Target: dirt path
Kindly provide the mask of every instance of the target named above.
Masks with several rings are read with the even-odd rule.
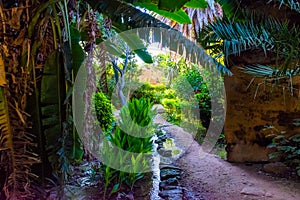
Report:
[[[260,171],[262,165],[258,164],[236,164],[227,162],[214,155],[205,153],[202,150],[201,146],[195,141],[193,139],[191,135],[180,128],[165,121],[161,115],[157,115],[154,121],[158,124],[167,126],[164,127],[173,138],[177,146],[178,146],[185,152],[175,162],[176,165],[182,169],[184,173],[180,184],[185,187],[187,195],[189,192],[195,196],[189,199],[220,200],[236,200],[240,199],[253,200],[261,200],[265,199],[276,200],[300,200],[300,182],[298,182],[284,178],[274,177],[266,174]]]

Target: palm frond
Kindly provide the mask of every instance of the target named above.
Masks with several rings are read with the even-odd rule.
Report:
[[[257,64],[258,65],[253,65],[249,66],[239,67],[240,70],[245,73],[250,74],[254,76],[261,77],[286,77],[299,76],[300,74],[300,66],[296,66],[295,68],[291,69],[289,69],[284,72],[281,70],[280,69],[265,65],[261,65]]]
[[[241,52],[253,49],[261,49],[265,52],[274,49],[274,41],[275,39],[272,33],[281,31],[284,25],[277,20],[270,18],[263,22],[259,24],[255,23],[253,19],[243,22],[236,22],[232,21],[227,18],[223,18],[211,23],[207,26],[201,31],[201,36],[198,40],[204,48],[209,49],[214,49],[218,51],[222,50],[226,56],[234,54],[239,55]]]
[[[157,43],[161,44],[161,48],[168,48],[172,51],[177,53],[183,56],[187,60],[193,63],[198,64],[212,72],[219,72],[224,73],[231,74],[230,70],[229,70],[223,65],[206,53],[206,51],[195,42],[188,39],[179,32],[180,31],[166,29],[156,28],[139,28],[141,29],[136,29],[129,31],[139,35],[139,37],[149,43]],[[122,34],[128,34],[126,31]]]
[[[270,77],[274,75],[278,70],[273,68],[269,66],[261,65],[251,65],[253,66],[249,66],[239,67],[239,69],[243,72],[252,75],[260,77],[264,77],[266,76]]]
[[[289,69],[296,69],[298,65],[298,60],[300,53],[300,37],[299,26],[291,24],[287,21],[283,22],[277,19],[271,18],[259,18],[262,16],[255,16],[251,15],[247,21],[234,21],[224,18],[211,23],[201,31],[201,37],[197,39],[205,49],[210,49],[216,54],[224,53],[226,60],[229,55],[240,55],[241,52],[253,50],[260,50],[264,52],[266,57],[268,54],[276,55],[275,67],[280,68],[281,73],[285,73]]]
[[[293,10],[299,13],[300,13],[300,2],[295,0],[272,0],[280,3],[279,8],[284,5],[284,6],[288,7]]]
[[[33,136],[26,131],[26,125],[21,130],[20,127],[11,126],[11,124],[16,124],[16,122],[20,122],[20,117],[22,116],[15,114],[19,112],[17,108],[11,105],[7,99],[6,94],[7,96],[5,87],[0,86],[0,160],[0,164],[1,168],[4,167],[7,174],[1,174],[1,179],[6,177],[5,184],[3,190],[5,193],[7,199],[21,199],[25,197],[29,199],[34,198],[34,194],[31,187],[30,179],[36,176],[32,174],[30,169],[31,165],[35,164],[39,162],[38,157],[35,153],[32,152],[32,148],[34,148],[33,140]]]
[[[13,146],[12,137],[13,139],[9,117],[7,100],[6,99],[5,90],[2,85],[0,88],[0,157],[1,165],[0,165],[3,170],[3,171],[7,171],[9,169],[3,169],[9,162],[9,157],[11,160],[15,160],[13,156],[14,156],[14,154],[10,155],[13,150]],[[0,64],[1,66],[2,57],[0,57]],[[3,173],[2,178],[3,178],[7,177]]]

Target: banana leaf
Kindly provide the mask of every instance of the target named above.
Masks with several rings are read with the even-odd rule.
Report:
[[[64,81],[68,78],[64,75],[70,72],[65,70],[65,65],[67,64],[64,60],[72,55],[66,55],[71,51],[66,51],[65,47],[63,54],[58,51],[52,52],[45,63],[41,86],[41,90],[40,94],[41,100],[42,125],[46,139],[46,144],[48,152],[48,158],[55,170],[60,170],[64,175],[69,172],[69,167],[70,160],[78,161],[82,159],[83,153],[81,142],[77,133],[73,127],[73,121],[71,115],[71,110],[69,107],[71,104],[67,92],[72,91],[72,87],[67,87],[68,82]],[[77,64],[82,64],[79,57]],[[74,38],[73,42],[77,42]]]
[[[46,140],[47,149],[49,153],[48,156],[49,160],[53,166],[57,164],[58,159],[56,153],[56,146],[62,134],[62,125],[63,121],[62,117],[63,109],[62,102],[63,104],[64,88],[64,78],[63,73],[62,58],[61,54],[57,51],[53,51],[48,58],[46,62],[44,67],[44,71],[41,83],[40,101],[41,101],[42,124]]]
[[[208,4],[205,0],[189,0],[191,1],[187,1],[184,6],[186,7],[195,8],[200,8],[204,9],[207,8]]]
[[[120,35],[122,38],[127,44],[130,48],[134,50],[134,54],[135,53],[146,63],[153,63],[152,57],[147,50],[147,49],[143,42],[138,36],[137,34],[128,34],[130,33],[123,34],[121,33]]]
[[[133,4],[139,7],[144,8],[150,11],[152,11],[164,17],[171,19],[176,22],[177,22],[181,24],[190,24],[192,23],[191,20],[187,14],[183,9],[179,9],[175,11],[171,12],[166,10],[163,10],[158,7],[159,6],[152,3],[141,3],[137,2]],[[166,6],[164,5],[163,5],[164,7]]]
[[[77,74],[79,69],[85,58],[85,54],[82,48],[79,43],[81,40],[81,35],[78,29],[77,30],[74,26],[70,26],[71,42],[71,51],[72,63],[72,67],[74,76],[75,78]]]

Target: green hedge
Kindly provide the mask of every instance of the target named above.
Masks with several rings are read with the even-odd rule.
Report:
[[[152,103],[156,104],[160,104],[162,99],[164,98],[164,91],[167,89],[165,85],[152,85],[148,83],[145,83],[135,91],[133,93],[131,96],[131,99],[135,98],[136,99],[146,98],[149,99]]]

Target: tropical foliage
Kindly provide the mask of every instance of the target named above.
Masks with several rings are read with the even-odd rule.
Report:
[[[1,32],[3,36],[1,42],[1,55],[3,78],[7,79],[2,84],[2,97],[3,107],[2,111],[3,123],[1,133],[1,162],[7,163],[4,171],[6,172],[4,189],[6,198],[11,199],[34,198],[34,192],[30,186],[34,176],[31,172],[31,166],[41,160],[42,164],[40,175],[43,179],[48,158],[51,163],[54,171],[63,174],[62,180],[68,172],[68,163],[70,158],[79,159],[80,153],[72,147],[81,146],[76,139],[66,143],[66,139],[72,135],[77,135],[72,131],[72,119],[70,113],[70,102],[67,97],[71,83],[71,46],[69,22],[66,3],[53,0],[39,3],[26,1],[1,4]],[[63,17],[58,19],[57,12]],[[66,32],[64,36],[61,31]],[[38,144],[38,149],[34,147]],[[51,171],[48,167],[47,171]]]
[[[234,16],[226,15],[222,18],[211,22],[201,30],[198,40],[202,45],[206,49],[213,55],[217,57],[224,56],[229,67],[233,65],[231,57],[240,55],[249,52],[262,52],[265,56],[274,59],[266,63],[253,62],[248,64],[244,62],[243,71],[253,73],[257,72],[257,75],[262,75],[266,68],[273,69],[272,76],[279,76],[294,75],[298,72],[299,45],[299,25],[292,21],[291,17],[280,17],[279,11],[284,5],[297,11],[297,7],[298,3],[294,1],[274,1],[275,7],[277,6],[278,12],[278,16],[259,12],[252,12],[252,9],[247,10],[243,4],[238,7],[236,7],[238,15]],[[227,1],[220,1],[221,5]],[[265,7],[271,6],[266,4]],[[231,6],[239,6],[234,4]]]
[[[114,120],[114,118],[112,112],[111,104],[110,100],[106,97],[104,93],[100,92],[96,92],[93,97],[93,99],[95,110],[96,115],[101,128],[103,132],[109,131],[112,127]]]
[[[156,111],[152,110],[153,102],[152,104],[149,99],[140,98],[142,99],[133,99],[121,109],[120,118],[121,118],[115,130],[112,132],[105,133],[104,147],[102,152],[100,153],[105,161],[103,166],[105,191],[107,190],[108,186],[113,185],[110,194],[117,192],[119,190],[123,183],[126,183],[132,191],[135,182],[144,176],[143,172],[150,171],[151,165],[144,155],[147,154],[151,155],[152,151],[154,150],[152,138],[154,134],[154,128],[153,121]],[[111,145],[123,150],[115,152],[111,149]],[[113,168],[115,162],[119,162],[120,169]],[[106,199],[106,191],[103,198]]]
[[[62,185],[71,173],[70,164],[80,161],[83,156],[84,150],[73,121],[75,117],[72,113],[73,106],[77,99],[72,98],[73,85],[78,71],[83,62],[88,75],[86,81],[90,87],[88,92],[82,95],[86,105],[83,109],[87,114],[93,106],[91,100],[96,88],[92,60],[96,44],[105,40],[116,53],[112,55],[122,57],[123,52],[118,56],[120,48],[111,41],[111,29],[120,34],[123,41],[130,49],[136,47],[131,38],[121,34],[121,32],[142,27],[156,27],[168,30],[179,29],[188,36],[195,38],[215,55],[223,53],[227,59],[232,54],[237,54],[254,49],[262,50],[268,56],[276,55],[276,68],[283,74],[289,73],[298,74],[299,40],[299,27],[291,21],[286,22],[276,19],[250,17],[238,15],[228,15],[238,6],[232,1],[194,0],[171,1],[167,0],[132,1],[126,0],[39,0],[13,0],[0,2],[0,146],[1,198],[10,199],[31,199],[44,198],[43,194],[37,194],[33,181],[38,180],[41,186],[46,181],[45,177],[57,177]],[[218,67],[219,71],[230,73],[228,69],[207,55],[205,51],[194,43],[188,40],[178,31],[160,32],[154,28],[134,39],[137,44],[144,44],[142,48],[132,51],[146,62],[152,62],[152,58],[147,54],[145,42],[159,42],[163,48],[167,46],[173,51],[188,55],[186,59],[196,63],[200,63],[207,68]],[[139,101],[135,100],[121,112],[123,128],[134,129],[127,120],[129,116],[139,125],[151,125],[152,114],[148,114],[151,103],[143,99]],[[129,150],[136,141],[134,137],[123,134],[121,129],[117,128],[114,135],[107,134],[108,141],[117,143],[120,138],[125,143],[119,147]],[[273,0],[279,9],[285,6],[299,13],[299,3],[295,1]],[[116,176],[109,167],[104,169],[106,184]],[[143,140],[144,150],[138,149],[137,151],[150,152],[151,146],[150,136]],[[127,174],[131,187],[141,174]],[[84,132],[88,132],[93,125],[86,114]],[[158,15],[174,20],[168,25],[159,20]],[[97,93],[95,103],[99,106],[99,99],[105,99]],[[104,128],[109,130],[111,119],[107,119]],[[123,182],[122,173],[118,172],[119,181]],[[255,67],[266,71],[266,67],[261,68],[256,62]],[[131,158],[131,162],[139,162],[137,158]],[[104,67],[101,74],[106,74]],[[221,10],[220,4],[224,9],[224,14]],[[216,20],[223,14],[224,18]],[[187,26],[179,24],[188,22]],[[194,33],[189,34],[192,28]],[[179,41],[175,46],[174,41]]]
[[[272,142],[272,143],[268,145],[268,148],[275,149],[275,151],[269,154],[269,159],[272,160],[279,160],[284,162],[289,166],[296,170],[298,175],[300,176],[300,134],[289,136],[286,134],[281,134],[277,135],[269,135],[269,137],[273,137]]]
[[[145,98],[149,99],[152,103],[159,104],[164,96],[164,91],[166,90],[166,86],[164,85],[151,85],[147,83],[145,83],[136,90],[135,90],[131,96],[131,98],[142,99],[140,98]]]

